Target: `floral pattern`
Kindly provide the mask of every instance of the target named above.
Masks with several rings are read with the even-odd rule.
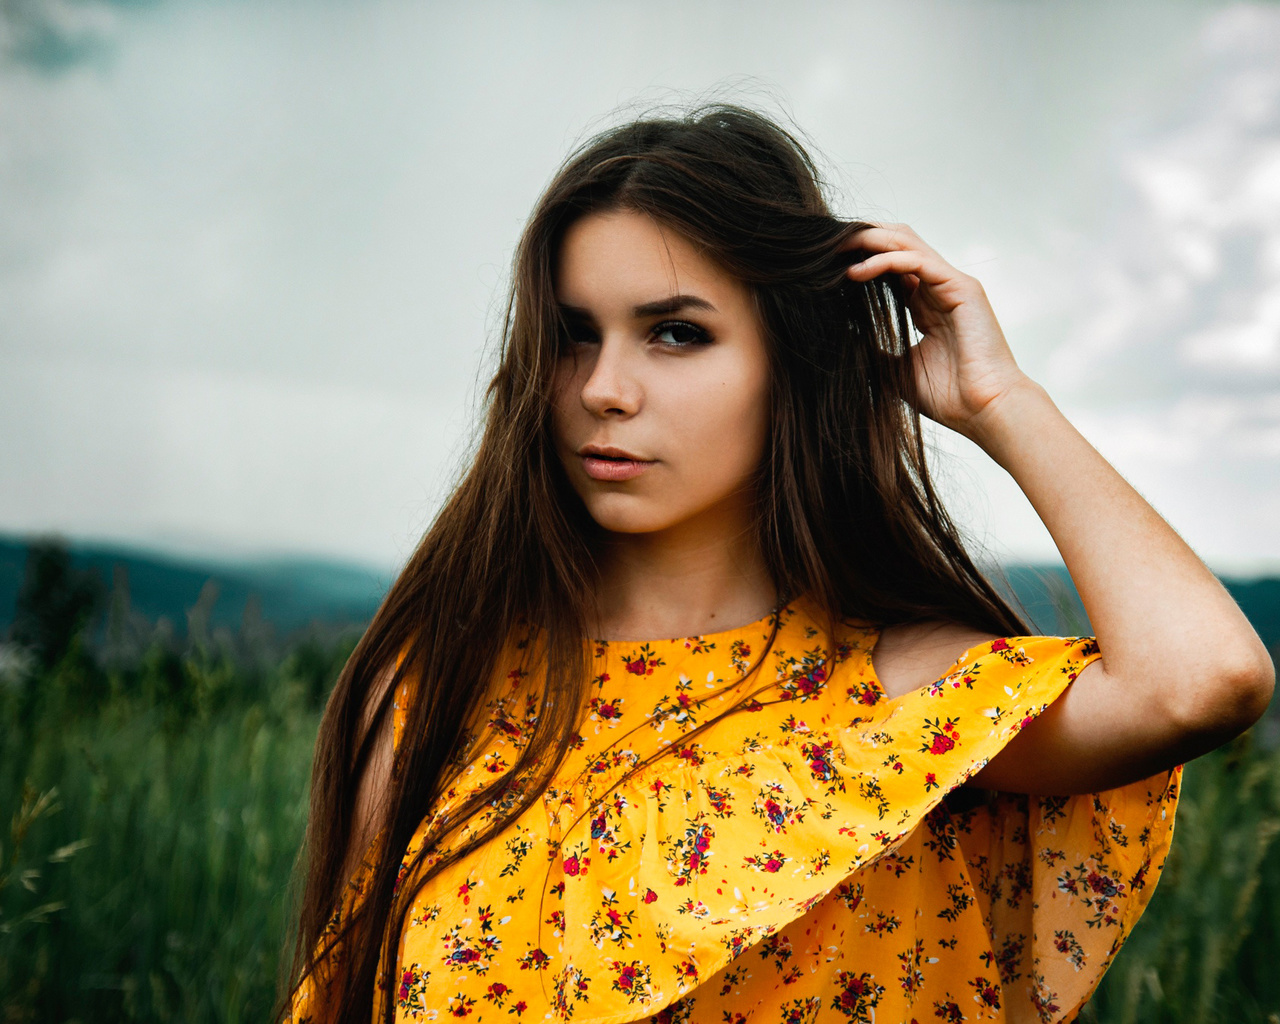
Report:
[[[972,648],[933,684],[889,700],[870,661],[878,630],[850,619],[825,638],[813,608],[802,599],[777,612],[777,636],[767,644],[774,618],[716,635],[640,643],[592,641],[593,675],[571,749],[543,796],[501,834],[436,876],[419,895],[397,944],[396,1020],[629,1022],[744,1024],[749,1021],[1070,1021],[1088,997],[1151,897],[1170,844],[1181,768],[1104,793],[1059,798],[989,793],[961,786],[1059,695],[1099,652],[1093,638],[1006,637]],[[469,794],[515,762],[537,710],[539,674],[505,667],[457,778],[411,844]],[[411,691],[397,694],[397,742]],[[761,667],[744,682],[741,676],[767,648]],[[510,806],[501,798],[475,823]]]

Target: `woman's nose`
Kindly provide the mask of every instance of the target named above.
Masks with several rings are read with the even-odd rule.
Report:
[[[595,416],[630,416],[639,410],[642,394],[636,361],[641,356],[628,346],[625,339],[606,337],[598,344],[581,390],[581,401],[584,408]]]

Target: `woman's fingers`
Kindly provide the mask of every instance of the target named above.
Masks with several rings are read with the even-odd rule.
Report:
[[[873,224],[854,232],[842,244],[842,249],[861,249],[873,251],[884,251],[914,249],[938,255],[908,224]]]
[[[850,269],[850,276],[857,280],[867,280],[884,272],[911,273],[918,279],[913,283],[941,284],[959,277],[960,273],[919,237],[907,224],[890,224],[867,227],[851,234],[843,246],[844,251],[859,250],[873,254]],[[876,259],[890,254],[913,254],[918,258]],[[854,274],[855,268],[867,268]]]
[[[915,276],[921,283],[932,285],[940,285],[956,279],[958,272],[935,254],[910,249],[876,253],[849,267],[846,272],[852,280],[866,281],[885,273],[909,274]]]

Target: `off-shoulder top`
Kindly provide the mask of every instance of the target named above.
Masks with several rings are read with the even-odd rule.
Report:
[[[870,658],[879,632],[863,622],[841,622],[831,650],[810,606],[801,599],[777,612],[778,633],[759,670],[743,684],[741,675],[765,647],[773,617],[723,633],[657,642],[592,642],[593,676],[572,749],[543,796],[494,839],[434,877],[417,897],[396,944],[398,985],[390,994],[398,1021],[447,1020],[613,1024],[641,1020],[693,1024],[1072,1020],[1150,900],[1171,841],[1181,768],[1117,789],[1088,795],[1037,797],[957,789],[1060,695],[1099,650],[1093,638],[1007,637],[969,649],[934,683],[890,700],[876,678]],[[415,853],[426,828],[513,761],[527,733],[540,679],[516,668],[485,707],[487,733],[405,855]],[[478,823],[460,823],[427,855],[429,864]],[[397,742],[412,692],[407,683],[397,695]],[[766,684],[744,707],[716,719],[736,698]],[[619,782],[635,764],[660,752],[657,760]],[[714,723],[688,742],[682,737],[709,718]]]

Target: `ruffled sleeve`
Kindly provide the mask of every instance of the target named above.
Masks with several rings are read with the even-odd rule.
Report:
[[[995,974],[1012,1019],[1050,1021],[1072,1019],[1093,990],[1148,903],[1169,850],[1181,776],[1180,767],[1123,787],[1081,796],[1045,797],[992,793],[981,803],[950,815],[992,945]]]

